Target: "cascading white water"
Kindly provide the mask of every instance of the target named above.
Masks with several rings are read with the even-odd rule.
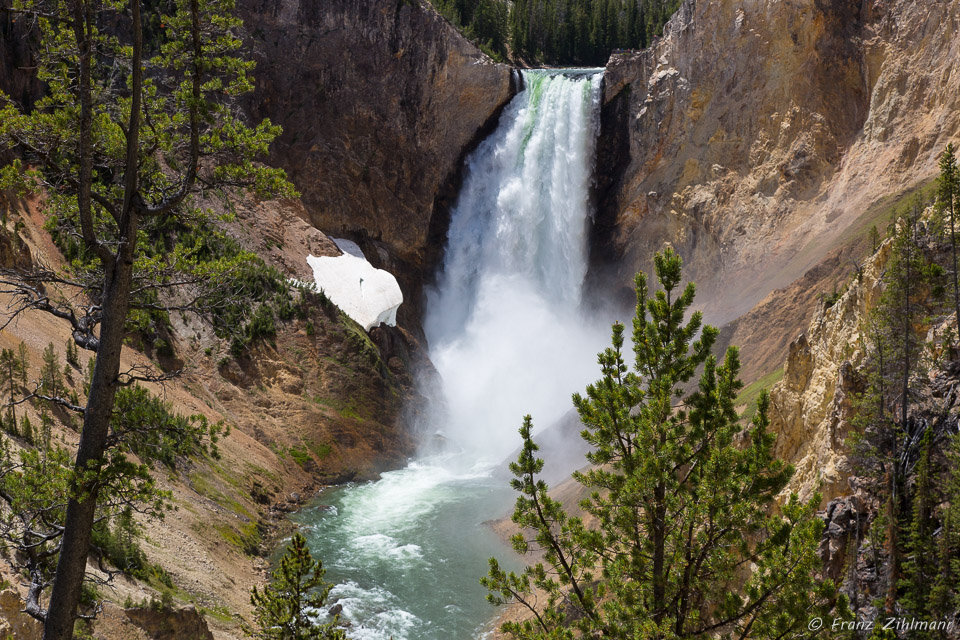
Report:
[[[498,130],[470,156],[460,197],[452,212],[445,258],[435,289],[428,290],[424,325],[433,362],[441,375],[448,410],[443,432],[472,454],[492,460],[509,452],[518,444],[516,431],[524,414],[532,413],[537,425],[546,426],[570,409],[569,396],[596,375],[591,364],[608,331],[588,320],[580,308],[581,290],[587,267],[587,239],[590,212],[589,195],[598,122],[601,72],[523,71],[524,88],[504,110]]]
[[[477,640],[494,614],[477,579],[486,572],[486,559],[495,554],[508,569],[518,561],[484,522],[507,513],[514,494],[492,468],[520,443],[516,432],[525,413],[532,413],[540,426],[546,426],[571,409],[569,395],[596,377],[595,355],[607,342],[608,328],[579,309],[586,268],[590,184],[599,107],[600,72],[523,71],[524,88],[504,110],[497,131],[470,156],[460,197],[452,213],[445,260],[435,289],[429,291],[425,325],[431,356],[441,375],[447,411],[440,428],[461,450],[425,458],[369,484],[343,486],[320,496],[325,508],[306,509],[296,517],[335,584],[329,605],[340,604],[351,640]]]

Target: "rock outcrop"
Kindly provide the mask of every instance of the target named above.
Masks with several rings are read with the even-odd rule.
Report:
[[[446,228],[446,209],[455,193],[463,156],[484,134],[513,93],[511,69],[494,63],[432,9],[425,0],[325,0],[319,3],[294,0],[245,0],[240,3],[258,60],[257,85],[250,107],[256,117],[268,117],[285,130],[273,147],[273,161],[286,170],[302,194],[311,222],[326,233],[358,241],[372,263],[399,275],[408,304],[401,309],[415,325],[419,322],[419,288],[424,265],[437,257],[428,253],[428,245],[442,247]]]
[[[888,239],[861,269],[858,276],[831,306],[822,300],[814,318],[805,332],[791,342],[782,378],[771,390],[770,428],[778,434],[774,454],[794,464],[796,471],[787,490],[799,492],[803,499],[818,490],[822,492],[824,504],[847,491],[846,481],[851,474],[845,444],[853,411],[851,395],[863,381],[856,371],[867,356],[863,322],[868,312],[876,303],[882,291],[881,277],[893,242]]]
[[[9,587],[0,592],[0,638],[12,637],[18,640],[40,640],[43,632],[42,623],[23,612],[24,603],[17,592]]]
[[[213,640],[214,638],[204,619],[192,605],[181,609],[131,608],[125,610],[125,614],[130,621],[145,631],[152,640]]]
[[[600,207],[595,242],[596,262],[611,265],[619,283],[627,284],[636,270],[647,269],[653,252],[669,241],[685,257],[686,274],[700,284],[698,303],[710,309],[711,322],[725,322],[750,309],[774,289],[786,287],[844,241],[871,203],[931,178],[945,143],[960,136],[959,4],[938,1],[758,0],[750,2],[687,0],[665,28],[665,35],[646,51],[613,55],[607,66],[598,187]]]

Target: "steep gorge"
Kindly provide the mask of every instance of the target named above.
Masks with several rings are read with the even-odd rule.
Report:
[[[665,28],[664,36],[646,51],[613,55],[608,63],[598,186],[599,196],[594,261],[598,271],[625,285],[636,270],[647,269],[653,252],[668,241],[684,256],[691,277],[700,285],[700,302],[714,323],[731,321],[804,275],[834,250],[864,234],[871,221],[862,219],[877,201],[931,179],[942,146],[960,134],[959,8],[955,3],[803,0],[748,2],[687,0]]]
[[[942,145],[960,135],[959,5],[940,2],[811,0],[747,2],[687,0],[651,50],[613,55],[607,67],[595,196],[598,203],[587,288],[597,297],[626,290],[636,269],[647,269],[653,252],[669,242],[683,254],[712,323],[728,322],[728,340],[742,346],[750,378],[780,365],[789,351],[786,377],[774,394],[781,453],[801,466],[797,488],[810,490],[821,468],[829,471],[829,495],[841,492],[845,478],[834,413],[842,410],[843,364],[855,325],[833,318],[850,312],[867,289],[853,289],[831,309],[809,304],[836,282],[849,279],[870,225],[889,211],[877,204],[930,180]],[[298,202],[248,207],[234,232],[289,274],[299,276],[297,250],[331,251],[327,238],[297,221],[360,241],[371,260],[397,274],[409,299],[401,308],[400,325],[419,333],[421,288],[438,262],[465,155],[489,132],[515,90],[510,69],[489,60],[420,0],[245,0],[240,2],[259,63],[257,91],[247,108],[285,126],[272,160],[287,169],[304,197]],[[184,344],[202,363],[202,371],[177,387],[176,402],[236,420],[239,430],[228,458],[236,462],[250,452],[299,491],[318,482],[373,477],[377,471],[400,464],[413,447],[391,378],[408,393],[416,341],[407,331],[374,331],[381,362],[365,362],[367,342],[333,323],[334,335],[313,340],[297,328],[284,335],[279,351],[265,347],[256,360],[220,365]],[[321,438],[338,442],[333,454],[300,468],[282,453]],[[10,68],[23,65],[23,50],[10,48],[17,56],[0,64],[0,85],[30,96],[37,88]],[[245,607],[237,587],[226,580],[206,588],[209,601]],[[216,555],[211,565],[244,582],[256,574]],[[164,556],[177,579],[195,579],[184,559]],[[206,515],[191,514],[182,536],[204,544],[204,533],[188,526]],[[277,484],[271,500],[291,508],[296,501]],[[354,418],[350,395],[373,399]],[[817,326],[789,347],[813,313]],[[216,518],[233,515],[201,496]],[[216,479],[217,491],[233,492],[227,480]],[[305,352],[318,361],[303,367]]]

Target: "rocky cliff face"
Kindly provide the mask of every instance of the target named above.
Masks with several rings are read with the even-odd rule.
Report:
[[[21,17],[18,22],[17,16],[4,5],[0,9],[0,89],[19,106],[30,106],[41,94],[43,86],[36,76],[34,69],[35,63],[33,49],[36,45],[36,39],[27,21]]]
[[[770,428],[778,434],[774,454],[794,464],[796,471],[787,490],[799,492],[804,499],[819,489],[826,502],[849,491],[845,481],[851,475],[845,442],[851,428],[850,420],[853,416],[852,395],[862,384],[862,376],[856,372],[866,357],[866,337],[864,333],[864,321],[882,293],[881,279],[893,241],[887,241],[863,266],[859,275],[831,306],[822,300],[808,328],[790,343],[782,379],[771,390]]]
[[[155,473],[176,508],[161,521],[142,522],[145,532],[141,546],[150,562],[163,568],[170,580],[168,596],[188,599],[209,610],[236,612],[249,618],[249,588],[263,579],[267,563],[258,554],[271,552],[277,530],[290,525],[284,515],[310,499],[321,484],[376,478],[379,471],[404,464],[417,445],[411,428],[424,404],[413,384],[413,368],[430,366],[414,338],[400,329],[385,326],[368,334],[333,306],[316,300],[304,318],[278,324],[275,341],[258,341],[247,356],[234,358],[214,336],[208,323],[171,313],[173,355],[165,364],[185,370],[181,376],[162,385],[144,384],[152,393],[165,399],[180,414],[205,416],[212,422],[224,421],[232,430],[219,442],[220,460],[196,458],[179,462],[175,471]],[[334,255],[338,250],[329,239],[302,219],[302,208],[297,201],[276,202],[237,197],[229,208],[234,215],[223,230],[289,277],[304,280],[313,276],[304,255]],[[113,601],[96,623],[96,637],[129,639],[206,637],[195,611],[125,612],[116,605],[128,599],[135,604],[161,599],[164,581],[149,584],[118,578],[104,596]],[[23,259],[61,269],[64,260],[45,229],[41,197],[15,198],[0,196],[0,264],[12,265]],[[0,331],[0,347],[17,349],[22,342],[28,350],[31,380],[39,379],[43,348],[51,344],[62,360],[70,326],[43,313],[30,314]],[[6,562],[0,562],[0,583],[13,586],[0,594],[0,638],[39,638],[39,631],[20,610],[21,581]],[[124,349],[124,368],[151,368],[159,365],[134,344]],[[242,634],[234,621],[207,615],[216,638],[241,638]],[[79,436],[72,426],[57,421],[52,436],[73,451]],[[17,411],[38,424],[40,407],[29,403]],[[82,374],[65,377],[70,390],[82,394]],[[6,437],[15,454],[22,440]],[[1,294],[0,307],[7,307],[10,294]],[[89,354],[79,356],[85,369]]]
[[[326,0],[317,3],[294,0],[244,0],[240,4],[258,57],[257,88],[251,106],[255,116],[267,117],[283,126],[285,132],[273,148],[273,160],[286,169],[301,192],[312,223],[324,231],[360,241],[369,259],[397,274],[408,298],[399,318],[419,322],[417,299],[424,266],[434,259],[429,247],[442,247],[446,228],[446,208],[455,193],[459,168],[465,151],[479,140],[513,93],[510,68],[492,62],[422,0]]]
[[[750,2],[687,0],[665,29],[665,35],[648,51],[614,55],[607,66],[598,188],[597,264],[612,263],[618,282],[627,283],[635,270],[646,269],[653,251],[670,241],[686,259],[687,273],[701,285],[698,301],[710,308],[713,323],[729,320],[750,309],[775,288],[786,287],[843,242],[872,202],[932,177],[941,148],[960,134],[960,41],[957,37],[960,5],[936,1],[756,0]]]

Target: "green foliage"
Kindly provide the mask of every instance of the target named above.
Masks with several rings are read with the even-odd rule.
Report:
[[[92,531],[92,544],[110,564],[128,574],[141,579],[146,579],[146,570],[149,566],[146,556],[137,541],[140,534],[140,529],[133,517],[132,509],[128,507],[123,509],[114,517],[112,522],[108,520],[102,520],[95,525]]]
[[[524,443],[519,457],[510,467],[519,496],[512,519],[523,529],[511,541],[519,553],[542,549],[545,557],[519,574],[504,572],[494,558],[484,583],[494,604],[517,601],[535,615],[528,621],[503,623],[502,629],[520,639],[713,637],[729,633],[784,638],[807,636],[807,620],[816,615],[846,616],[845,601],[831,582],[813,578],[820,562],[817,550],[823,525],[814,515],[820,496],[803,503],[794,495],[774,514],[775,499],[794,471],[771,455],[775,436],[768,431],[768,395],[761,392],[752,424],[743,433],[734,406],[740,385],[738,351],[730,347],[721,363],[711,353],[718,331],[702,324],[700,311],[687,315],[695,297],[692,283],[680,290],[681,260],[669,249],[655,258],[655,272],[662,288],[650,296],[644,275],[637,275],[637,312],[633,324],[633,368],[628,366],[623,353],[624,325],[613,326],[612,346],[598,356],[602,377],[573,400],[585,428],[581,435],[590,447],[590,469],[573,477],[589,493],[579,506],[596,521],[595,527],[567,514],[538,476],[544,467],[531,436],[532,420],[527,416],[520,431]],[[684,398],[683,388],[700,371],[698,388]]]
[[[835,286],[831,294],[829,295],[823,295],[822,298],[825,308],[830,308],[836,304],[839,301],[843,294],[843,291],[840,290]]]
[[[305,469],[307,468],[308,464],[312,462],[312,458],[306,448],[302,446],[296,446],[290,448],[288,452],[292,459],[301,467]]]
[[[5,544],[16,549],[22,549],[24,554],[20,568],[38,575],[51,576],[57,558],[48,552],[55,548],[55,543],[44,538],[63,523],[71,478],[70,459],[67,451],[59,447],[43,450],[23,449],[14,456],[10,451],[8,442],[4,439],[0,441],[0,496],[5,506],[0,517],[0,536]]]
[[[21,275],[13,285],[18,302],[13,315],[33,308],[68,322],[77,345],[97,353],[96,369],[90,381],[76,463],[61,499],[71,506],[62,525],[46,522],[46,558],[59,554],[59,569],[50,594],[45,634],[58,640],[70,638],[87,559],[89,536],[96,513],[129,505],[159,516],[165,499],[148,472],[151,460],[166,461],[192,448],[191,437],[212,438],[211,429],[191,421],[162,423],[166,436],[151,435],[145,423],[159,417],[149,404],[130,418],[109,412],[120,389],[139,378],[135,372],[120,373],[125,331],[132,328],[155,344],[164,334],[169,312],[198,313],[208,318],[224,306],[223,290],[237,291],[236,274],[250,267],[251,259],[199,258],[199,243],[185,240],[213,224],[206,198],[217,197],[229,203],[229,194],[246,189],[264,198],[295,195],[282,170],[259,165],[280,129],[266,121],[248,127],[238,100],[253,89],[252,62],[241,53],[243,29],[233,0],[172,0],[160,4],[95,0],[72,4],[56,0],[12,0],[11,8],[33,22],[36,41],[33,62],[47,93],[26,112],[0,93],[0,154],[16,159],[0,168],[0,189],[43,193],[48,226],[70,263],[58,273],[37,267]],[[46,359],[42,385],[50,403],[65,405],[48,392],[62,389]],[[30,596],[35,603],[49,582],[32,560]],[[246,305],[252,315],[260,306],[239,295],[229,304]],[[134,451],[139,463],[127,458]]]
[[[502,0],[430,0],[437,10],[453,24],[461,28],[466,36],[480,46],[483,51],[498,61],[505,61],[507,53],[508,5]]]
[[[872,524],[870,537],[875,565],[879,566],[881,546],[887,568],[882,577],[886,591],[880,604],[889,612],[902,610],[920,620],[942,620],[958,607],[956,581],[960,543],[954,505],[960,494],[956,489],[956,460],[951,448],[945,461],[941,446],[949,437],[949,416],[930,406],[931,399],[935,406],[937,394],[930,395],[930,381],[938,366],[937,349],[925,341],[930,326],[943,318],[949,271],[936,262],[944,255],[942,231],[948,221],[952,158],[948,152],[942,156],[936,215],[930,226],[920,220],[922,205],[918,200],[893,228],[893,247],[882,277],[883,292],[865,322],[867,362],[863,368],[865,387],[854,402],[856,434],[850,440],[860,482],[882,508]],[[925,630],[916,630],[917,637],[941,637]]]
[[[224,540],[237,548],[247,555],[254,556],[260,554],[260,546],[262,539],[262,535],[257,522],[251,522],[235,527],[225,524],[216,526],[215,528]]]
[[[66,395],[65,383],[60,362],[59,356],[53,343],[49,343],[43,352],[42,356],[43,362],[40,374],[40,390],[43,394],[52,398],[60,398]]]
[[[865,332],[867,337],[868,361],[866,368],[867,388],[858,400],[858,429],[862,434],[859,443],[862,463],[870,465],[902,450],[905,440],[914,441],[914,451],[899,465],[897,483],[903,480],[906,467],[916,461],[915,445],[920,441],[913,437],[905,420],[918,386],[923,384],[924,345],[922,336],[929,318],[939,308],[943,290],[943,271],[927,253],[918,226],[919,204],[914,204],[914,211],[901,218],[896,229],[892,251],[883,276],[883,293],[866,321]]]
[[[190,310],[206,317],[221,337],[243,336],[252,315],[264,304],[281,314],[292,305],[286,279],[216,228],[217,216],[207,209],[205,198],[228,198],[228,192],[210,189],[214,184],[252,188],[264,198],[296,195],[281,170],[254,163],[281,130],[266,120],[251,128],[242,123],[234,106],[239,95],[252,89],[252,63],[239,55],[241,22],[233,14],[234,0],[203,0],[198,19],[212,28],[200,30],[202,59],[195,68],[188,63],[196,49],[190,37],[191,3],[183,1],[145,8],[145,70],[141,119],[150,123],[139,131],[137,183],[144,211],[167,207],[181,180],[200,180],[166,215],[144,215],[136,232],[137,250],[127,327],[163,355],[170,355],[168,306],[182,307],[165,293],[168,288],[186,289]],[[38,159],[43,169],[33,170],[17,160],[2,168],[0,186],[24,191],[45,188],[49,196],[46,227],[66,258],[72,283],[88,288],[95,301],[101,293],[104,273],[99,253],[91,247],[81,224],[76,175],[80,108],[66,72],[76,63],[74,37],[65,24],[41,20],[42,34],[52,42],[38,71],[51,89],[31,113],[22,113],[0,93],[0,148],[19,148],[28,159]],[[118,35],[110,3],[101,6],[107,25],[94,33],[93,82],[102,84],[94,94],[92,129],[94,175],[91,230],[102,245],[119,243],[118,208],[124,200],[124,181],[117,176],[127,153],[124,128],[131,119],[132,100],[114,60],[130,61],[130,44]],[[14,5],[24,13],[44,9],[44,0],[20,0]],[[198,68],[207,80],[195,90],[191,77]],[[196,149],[189,143],[195,123],[199,125]],[[192,157],[204,157],[202,165],[191,171]]]
[[[110,565],[132,576],[160,586],[172,582],[164,570],[149,563],[137,542],[141,532],[133,517],[134,510],[151,518],[161,518],[168,507],[169,494],[158,487],[150,472],[150,466],[157,463],[173,467],[180,458],[188,456],[217,456],[216,442],[225,429],[220,423],[211,425],[204,417],[172,414],[168,405],[138,385],[118,390],[112,416],[107,457],[100,469],[90,470],[78,478],[67,451],[51,439],[52,420],[43,403],[40,409],[40,430],[36,435],[28,417],[24,416],[21,425],[22,439],[38,448],[21,450],[14,460],[5,441],[0,441],[0,497],[5,507],[0,526],[0,538],[24,555],[23,567],[37,576],[37,584],[47,585],[52,575],[68,499],[75,496],[82,486],[97,485],[99,490],[96,523],[91,533],[93,547]],[[128,453],[136,455],[140,462],[128,460]]]
[[[290,321],[303,302],[295,296],[295,289],[277,269],[266,264],[257,254],[243,249],[238,242],[216,227],[217,217],[197,207],[188,216],[160,225],[149,219],[140,231],[142,259],[136,265],[144,280],[156,275],[161,282],[188,281],[196,297],[191,311],[207,321],[219,338],[231,340],[233,355],[244,355],[252,342],[276,335],[275,320]],[[127,323],[127,330],[140,336],[145,346],[151,345],[158,356],[167,357],[174,355],[170,341],[162,337],[170,332],[169,314],[163,307],[160,294],[155,287],[135,293]],[[53,214],[45,223],[55,242],[67,258],[75,272],[91,274],[98,270],[95,257],[86,252],[74,233]]]
[[[740,391],[735,402],[736,406],[745,408],[741,418],[743,420],[751,421],[756,414],[757,402],[760,396],[764,391],[769,389],[783,377],[784,370],[783,367],[763,376],[744,388]]]
[[[278,566],[270,575],[270,583],[261,590],[254,586],[251,595],[251,602],[254,607],[254,618],[260,630],[243,627],[247,634],[260,640],[346,640],[344,630],[336,628],[337,619],[325,624],[319,624],[312,619],[310,611],[322,609],[332,586],[323,581],[324,571],[321,561],[313,559],[307,547],[305,538],[299,533],[295,533]]]
[[[937,502],[934,492],[932,451],[933,447],[933,429],[926,429],[920,444],[920,455],[916,470],[916,479],[913,494],[913,507],[911,517],[905,531],[904,541],[905,557],[903,568],[903,577],[898,586],[902,593],[899,603],[908,611],[919,619],[926,619],[929,615],[929,594],[937,574],[937,543],[934,537],[935,524],[934,509]]]
[[[188,416],[172,413],[170,405],[138,385],[119,389],[116,396],[110,438],[114,446],[134,454],[144,463],[149,465],[158,462],[170,468],[174,468],[178,459],[194,456],[219,458],[217,443],[226,430],[222,421],[211,425],[206,417],[199,414]]]
[[[604,65],[613,50],[645,48],[661,33],[664,25],[680,5],[680,0],[512,0],[430,0],[436,9],[495,59],[504,60],[509,53],[513,58],[559,65]]]
[[[954,311],[960,324],[960,280],[960,266],[958,266],[957,229],[956,219],[960,205],[960,174],[953,144],[951,142],[940,157],[939,165],[940,171],[937,182],[936,206],[939,213],[941,225],[946,228],[949,233],[949,242],[951,249],[951,278],[954,301]]]
[[[71,337],[66,342],[66,360],[68,364],[79,369],[80,364],[79,361],[79,354],[77,346],[75,342]]]
[[[50,441],[47,428],[38,449],[22,449],[14,460],[5,441],[0,444],[0,497],[5,505],[0,520],[0,539],[19,554],[14,566],[25,571],[36,585],[44,586],[49,584],[54,572],[67,502],[76,490],[75,476],[68,451]],[[101,486],[101,497],[97,512],[97,524],[92,532],[94,549],[115,567],[137,577],[144,577],[150,566],[135,540],[139,532],[132,518],[132,507],[150,517],[162,517],[167,494],[158,489],[153,479],[139,469],[128,469],[121,458],[115,457],[97,476]],[[96,591],[86,591],[92,598]],[[96,603],[91,601],[84,604],[91,606]]]
[[[6,398],[8,408],[3,417],[4,430],[14,436],[19,435],[16,411],[16,403],[21,394],[25,392],[27,375],[29,363],[25,344],[21,342],[20,347],[16,352],[11,349],[3,349],[0,353],[0,390]]]
[[[919,223],[922,204],[917,200],[896,226],[892,250],[883,278],[883,292],[876,306],[867,317],[865,329],[868,359],[864,370],[866,381],[865,389],[856,399],[856,434],[852,439],[854,461],[864,484],[883,504],[886,529],[884,537],[890,567],[885,606],[890,612],[896,601],[904,546],[901,531],[908,506],[906,484],[909,471],[918,460],[920,437],[917,421],[911,419],[911,409],[919,390],[926,382],[927,364],[923,339],[928,319],[940,305],[943,294],[943,269],[929,256]]]
[[[554,64],[604,65],[612,50],[646,48],[661,33],[664,25],[680,4],[679,0],[515,0],[512,5],[509,21],[511,50],[514,56]]]
[[[954,435],[950,440],[947,459],[949,472],[943,485],[943,489],[947,502],[940,515],[941,530],[937,542],[936,573],[929,594],[928,603],[932,618],[944,620],[949,613],[960,609],[960,435]]]
[[[24,415],[21,421],[20,430],[20,434],[26,443],[30,444],[34,444],[34,437],[32,424],[28,416]]]

